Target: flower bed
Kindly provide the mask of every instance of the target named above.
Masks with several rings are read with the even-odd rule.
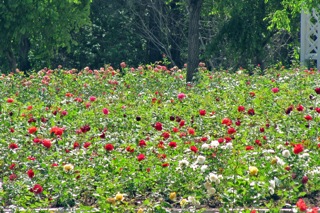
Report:
[[[256,75],[248,76],[243,69],[235,75],[224,72],[211,73],[202,67],[198,76],[198,82],[194,84],[185,84],[185,71],[174,68],[169,70],[164,66],[142,66],[136,69],[122,68],[121,72],[110,67],[93,71],[87,68],[79,72],[75,70],[42,70],[27,77],[20,73],[1,77],[0,130],[0,206],[33,209],[42,207],[65,208],[75,208],[85,211],[110,211],[114,212],[135,211],[141,212],[151,210],[159,212],[175,208],[190,209],[213,208],[227,209],[239,207],[249,212],[259,208],[266,208],[276,211],[284,207],[302,210],[320,205],[315,196],[319,190],[320,159],[319,124],[320,102],[319,73],[312,70],[288,69],[271,69],[263,76]]]

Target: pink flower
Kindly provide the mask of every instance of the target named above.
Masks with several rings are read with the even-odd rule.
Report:
[[[103,108],[102,112],[106,115],[110,114],[109,113],[109,110],[107,108]]]
[[[279,88],[273,88],[271,89],[273,93],[278,93],[279,92]]]
[[[179,93],[177,96],[178,99],[181,100],[185,99],[186,95],[183,93]]]
[[[96,100],[96,97],[94,96],[90,96],[89,99],[92,103],[93,102]]]

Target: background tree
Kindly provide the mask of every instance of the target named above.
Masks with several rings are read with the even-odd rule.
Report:
[[[33,0],[27,0],[23,1],[15,0],[3,0],[0,5],[0,18],[1,22],[0,27],[0,54],[6,58],[8,62],[7,68],[14,71],[17,65],[22,70],[30,69],[30,57],[34,56],[34,60],[46,59],[46,64],[50,64],[50,59],[59,47],[68,47],[72,39],[70,33],[76,31],[90,20],[88,18],[90,6],[90,0],[57,0],[53,1]]]

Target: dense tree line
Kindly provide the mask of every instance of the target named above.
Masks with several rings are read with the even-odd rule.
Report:
[[[164,55],[172,66],[182,67],[184,63],[188,62],[188,79],[191,79],[200,60],[204,62],[211,68],[237,68],[241,66],[246,68],[259,64],[264,67],[279,63],[290,64],[299,45],[300,13],[302,8],[307,10],[316,7],[318,1],[288,0],[284,1],[272,0],[244,0],[240,1],[228,0],[112,0],[57,0],[53,1],[41,0],[0,0],[0,70],[5,73],[16,68],[26,71],[32,68],[37,69],[44,67],[55,67],[60,64],[65,67],[81,69],[86,66],[98,68],[108,64],[118,67],[122,60],[131,66],[163,60]]]

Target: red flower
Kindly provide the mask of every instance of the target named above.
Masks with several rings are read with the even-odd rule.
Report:
[[[50,140],[48,139],[44,139],[42,142],[43,146],[47,147],[45,148],[50,148],[52,144]]]
[[[302,201],[304,200],[300,198],[297,202],[296,204],[299,209],[299,210],[303,212],[307,210],[307,207],[304,201]]]
[[[162,124],[160,122],[156,122],[154,125],[154,128],[159,131],[163,130],[162,129]]]
[[[203,142],[205,142],[209,139],[206,137],[202,137],[201,140]]]
[[[301,144],[296,144],[294,147],[293,153],[294,152],[296,154],[297,154],[301,153],[304,149],[303,145]]]
[[[185,125],[185,120],[181,120],[179,123],[179,126],[182,127]]]
[[[235,122],[236,126],[240,126],[241,125],[241,121],[239,120],[238,120]]]
[[[57,163],[53,163],[52,165],[51,163],[51,167],[57,167],[59,165]]]
[[[73,147],[75,149],[81,146],[80,145],[78,142],[74,142]]]
[[[188,134],[193,135],[195,135],[195,130],[192,128],[188,128]]]
[[[238,112],[244,112],[245,111],[245,107],[240,105],[239,107],[238,105]]]
[[[86,133],[87,132],[91,130],[89,129],[91,129],[89,125],[85,125],[81,127],[80,128],[80,129],[82,133]]]
[[[168,145],[173,148],[175,148],[177,145],[177,143],[173,141],[171,141],[171,143],[170,141]]]
[[[248,151],[249,150],[254,150],[254,147],[252,146],[246,146],[246,150]]]
[[[227,132],[229,133],[227,134],[232,134],[236,133],[236,130],[235,129],[231,127],[232,128],[229,128]]]
[[[255,112],[253,108],[252,108],[248,110],[248,114],[252,116],[253,115],[255,115]]]
[[[311,121],[312,120],[312,116],[311,115],[307,115],[304,117],[307,121]]]
[[[230,126],[232,124],[232,120],[228,118],[223,118],[221,123],[227,126]]]
[[[315,88],[314,91],[318,94],[320,94],[320,88],[318,87],[319,88]]]
[[[88,148],[91,144],[90,142],[85,142],[84,144],[84,148]]]
[[[224,138],[220,138],[217,140],[219,143],[223,143],[224,142]]]
[[[28,130],[29,134],[32,134],[36,132],[37,130],[37,128],[33,126],[34,127],[30,127]]]
[[[10,149],[14,149],[18,148],[18,145],[15,143],[11,143],[9,146]]]
[[[36,160],[36,158],[32,156],[28,156],[27,158],[28,160],[32,160],[32,161]]]
[[[140,140],[139,143],[140,148],[141,147],[145,147],[147,145],[145,141],[144,140]]]
[[[35,184],[33,188],[29,190],[32,192],[36,194],[39,194],[43,192],[43,187],[39,184]]]
[[[264,132],[265,130],[262,126],[259,130],[260,132]]]
[[[316,107],[315,110],[317,113],[320,113],[320,107]]]
[[[303,183],[301,184],[306,184],[308,181],[308,177],[307,176],[303,176],[301,182]]]
[[[11,174],[9,177],[10,180],[12,181],[16,179],[17,177],[17,175],[15,174]]]
[[[261,141],[257,139],[256,141],[255,139],[255,143],[259,146],[262,146]]]
[[[170,133],[168,132],[164,132],[163,131],[162,136],[164,139],[168,139],[170,137]]]
[[[225,139],[226,143],[230,142],[232,139],[233,138],[227,137],[223,138]]]
[[[35,143],[42,143],[42,139],[38,138],[34,138],[33,141]]]
[[[296,109],[299,111],[303,111],[304,109],[304,107],[300,104],[299,104]]]
[[[192,151],[195,153],[199,152],[198,151],[198,148],[195,146],[191,146],[190,149]]]
[[[14,99],[10,98],[8,98],[7,101],[7,103],[13,103],[14,101]]]
[[[183,93],[181,93],[177,95],[177,98],[180,100],[182,100],[187,96]]]
[[[309,213],[318,213],[319,208],[317,207],[315,207],[311,209],[312,210],[307,212]]]
[[[140,161],[144,160],[145,159],[145,155],[144,154],[140,154],[137,156],[137,160]]]
[[[273,93],[278,93],[279,92],[279,88],[273,88],[271,89]]]
[[[112,151],[114,148],[115,147],[111,144],[106,144],[104,148],[108,151]]]
[[[34,176],[35,175],[33,170],[31,169],[30,168],[27,172],[27,174],[29,178],[33,178]]]
[[[172,131],[176,133],[180,130],[176,127],[173,127]]]
[[[13,170],[15,168],[16,164],[12,163],[9,167],[10,170]]]
[[[126,149],[126,151],[127,151],[131,153],[135,152],[134,151],[134,148],[131,148],[129,145]]]
[[[251,210],[250,213],[256,213],[258,211],[255,210]]]
[[[61,136],[63,134],[64,130],[63,128],[60,128],[56,126],[55,126],[51,128],[50,133],[51,134],[52,133],[58,136]]]
[[[206,114],[206,110],[202,109],[201,110],[200,108],[199,113],[201,116],[205,116]]]
[[[169,165],[169,163],[164,163],[163,162],[162,167],[168,167]]]
[[[291,112],[292,110],[293,112],[293,106],[292,105],[288,107],[285,112],[286,114],[290,114]]]

